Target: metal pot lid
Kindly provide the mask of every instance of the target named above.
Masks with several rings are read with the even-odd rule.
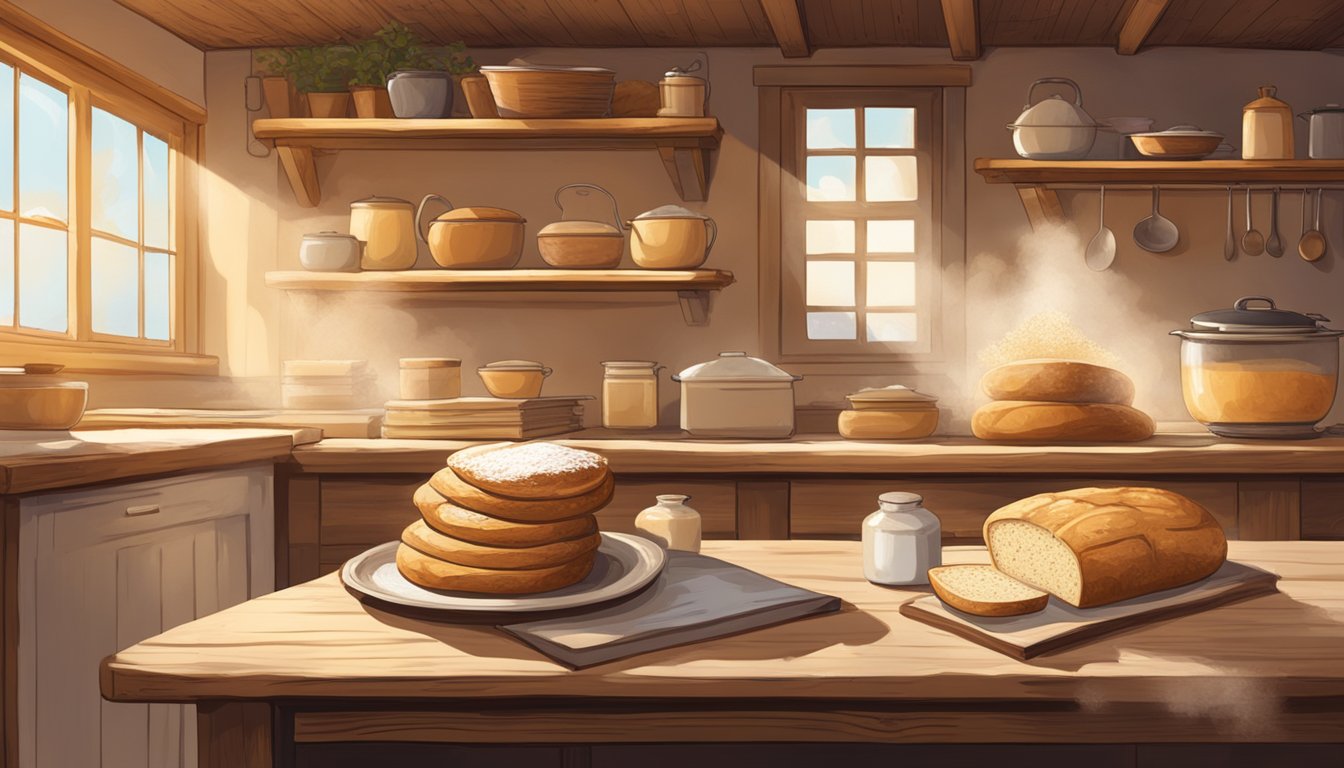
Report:
[[[936,403],[938,398],[901,385],[892,385],[887,387],[871,388],[865,388],[845,397],[852,402],[866,402],[898,404],[911,404]]]
[[[1344,112],[1344,105],[1330,103],[1310,110],[1307,114],[1334,113]]]
[[[451,75],[447,72],[442,70],[397,70],[388,75],[388,79],[400,77],[405,78],[450,79]]]
[[[415,210],[413,204],[406,200],[388,196],[381,196],[376,195],[354,201],[349,205],[353,208],[391,208],[404,207],[411,210]]]
[[[1034,127],[1062,127],[1077,128],[1096,127],[1097,123],[1079,106],[1058,95],[1054,95],[1026,108],[1009,127],[1013,128]]]
[[[352,235],[341,233],[334,231],[320,231],[322,232],[304,234],[301,238],[305,241],[353,241],[358,242],[358,238]]]
[[[624,238],[623,233],[612,225],[604,222],[581,220],[562,220],[547,225],[538,232],[538,237],[613,237]]]
[[[736,382],[763,382],[794,381],[801,380],[802,376],[795,376],[762,359],[750,356],[743,352],[722,352],[717,359],[693,365],[671,377],[675,381]]]
[[[1191,325],[1195,331],[1206,333],[1245,334],[1296,334],[1339,333],[1321,325],[1330,319],[1315,313],[1305,314],[1278,308],[1271,298],[1260,296],[1250,296],[1237,299],[1233,308],[1214,310],[1198,314],[1191,318]],[[1252,306],[1252,302],[1261,302],[1266,306]]]
[[[504,371],[545,371],[546,369],[542,363],[536,361],[522,360],[505,360],[488,363],[477,370]]]
[[[668,204],[647,211],[636,216],[634,220],[669,219],[689,219],[710,220],[708,215],[673,204]]]
[[[1215,137],[1221,140],[1225,136],[1215,131],[1201,129],[1197,126],[1184,124],[1171,127],[1162,131],[1131,134],[1138,137]]]
[[[479,68],[482,73],[491,72],[534,72],[538,71],[551,72],[563,72],[601,74],[615,74],[614,70],[608,68],[554,65],[510,64],[512,65],[483,66]]]
[[[604,367],[612,369],[639,370],[655,369],[660,367],[655,361],[647,361],[627,360],[625,361],[604,361],[600,363]]]
[[[690,75],[689,73],[700,71],[703,67],[703,62],[699,59],[697,59],[690,64],[684,67],[678,67],[674,66],[664,73],[664,77],[670,78],[685,77],[689,77],[698,80],[703,80],[704,78],[697,76]]]
[[[525,223],[525,219],[518,213],[510,210],[501,208],[477,206],[471,207],[455,208],[442,214],[435,218],[433,222],[496,222]]]

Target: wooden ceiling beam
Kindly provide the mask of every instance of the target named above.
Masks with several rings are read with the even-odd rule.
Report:
[[[1136,0],[1122,24],[1117,44],[1117,52],[1123,55],[1132,55],[1136,53],[1150,34],[1169,5],[1170,0]]]
[[[783,56],[791,58],[810,57],[812,50],[805,22],[802,0],[761,0],[761,4]]]
[[[977,0],[941,0],[941,4],[953,60],[970,61],[979,59],[982,51],[979,30]]]

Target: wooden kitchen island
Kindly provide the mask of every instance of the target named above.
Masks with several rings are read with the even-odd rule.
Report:
[[[100,671],[103,696],[120,702],[189,702],[198,704],[200,768],[396,765],[447,753],[460,765],[519,765],[574,766],[751,765],[742,749],[780,765],[883,755],[922,760],[946,750],[962,756],[1030,758],[1102,766],[1223,764],[1338,765],[1344,762],[1344,542],[1230,542],[1230,557],[1280,574],[1279,592],[1120,634],[1023,663],[901,616],[897,607],[920,591],[876,587],[862,579],[858,543],[822,541],[707,541],[704,551],[785,581],[844,598],[841,612],[571,672],[491,626],[439,624],[397,615],[361,604],[330,574],[170,630],[107,658]],[[982,548],[947,548],[945,562],[973,562],[985,557]]]

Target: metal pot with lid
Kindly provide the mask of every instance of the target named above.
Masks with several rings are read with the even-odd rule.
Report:
[[[624,234],[621,227],[621,218],[616,200],[607,190],[594,184],[578,183],[562,186],[557,190],[554,200],[561,213],[561,220],[547,225],[537,233],[538,247],[543,260],[551,266],[559,268],[608,269],[619,267],[624,250]],[[565,208],[561,194],[572,189],[581,198],[598,191],[611,202],[614,224],[591,220],[564,220]]]
[[[1097,124],[1082,107],[1081,89],[1074,81],[1059,76],[1036,80],[1029,88],[1027,102],[1017,120],[1007,126],[1013,134],[1014,146],[1019,155],[1027,159],[1048,160],[1069,160],[1085,158],[1095,141]],[[1035,89],[1042,84],[1059,84],[1069,86],[1075,94],[1072,102],[1057,94],[1033,103],[1032,98]]]
[[[520,259],[524,243],[525,218],[511,210],[485,206],[455,208],[446,198],[432,193],[422,200],[416,213],[417,236],[427,245],[434,260],[441,267],[452,269],[505,269],[513,267]],[[432,201],[436,201],[448,209],[426,224],[424,217],[426,206]]]
[[[1334,403],[1338,380],[1340,331],[1324,326],[1329,319],[1314,313],[1303,313],[1279,308],[1269,297],[1251,296],[1238,299],[1232,308],[1214,310],[1194,315],[1190,328],[1170,332],[1181,339],[1181,381],[1186,407],[1194,418],[1220,436],[1290,439],[1311,438],[1320,434],[1315,425],[1327,416]]]
[[[674,67],[665,72],[663,79],[659,82],[660,104],[657,117],[700,117],[705,115],[705,104],[709,95],[709,85],[706,78],[690,74],[701,70],[703,64],[699,59],[684,67]]]
[[[707,258],[717,236],[717,225],[709,216],[678,205],[664,205],[643,213],[626,223],[626,227],[632,230],[631,247],[632,257],[637,266],[647,269],[695,269],[702,265]]]
[[[794,382],[802,379],[762,359],[750,356],[743,352],[723,352],[716,359],[688,367],[671,378],[681,384],[681,428],[695,436],[739,438],[786,438],[794,433]]]
[[[1309,123],[1309,158],[1314,159],[1344,159],[1344,106],[1331,103],[1297,115]]]

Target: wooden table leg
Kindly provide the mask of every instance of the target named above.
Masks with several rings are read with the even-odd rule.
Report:
[[[244,702],[212,702],[198,704],[198,768],[273,768],[272,707],[266,703]]]

